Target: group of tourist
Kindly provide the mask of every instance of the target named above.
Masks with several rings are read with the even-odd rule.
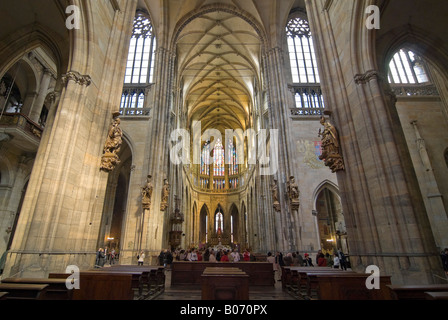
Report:
[[[281,271],[283,266],[307,266],[312,267],[316,266],[321,267],[329,267],[347,270],[347,265],[348,265],[346,257],[343,252],[339,250],[331,256],[328,252],[324,255],[320,249],[316,255],[315,261],[314,262],[308,253],[305,253],[303,257],[298,251],[293,252],[289,252],[285,254],[281,252],[276,252],[275,256],[270,252],[268,252],[267,257],[267,261],[272,263],[275,274],[276,280],[281,281]]]
[[[222,249],[216,250],[212,248],[202,248],[200,249],[194,248],[186,250],[179,248],[172,252],[168,249],[161,251],[159,257],[159,265],[165,266],[169,265],[174,261],[198,261],[221,262],[229,262],[250,261],[254,261],[254,257],[253,257],[248,249],[244,250],[241,254],[237,249],[231,250]]]
[[[99,248],[96,254],[95,267],[96,268],[100,268],[104,267],[105,264],[108,263],[111,265],[115,264],[116,260],[118,260],[118,254],[113,247],[110,251],[106,246],[105,249],[101,248]]]

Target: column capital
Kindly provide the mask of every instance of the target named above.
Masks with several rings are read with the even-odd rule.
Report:
[[[65,74],[62,75],[62,81],[64,85],[67,85],[70,80],[82,86],[84,86],[89,87],[92,82],[92,78],[88,75],[81,75],[79,72],[75,71],[70,71]]]

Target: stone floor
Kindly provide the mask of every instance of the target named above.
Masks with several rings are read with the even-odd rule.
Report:
[[[201,300],[201,288],[192,288],[181,286],[171,287],[171,271],[166,269],[166,279],[165,292],[161,294],[153,300],[197,300]],[[249,300],[296,300],[286,292],[282,290],[282,286],[280,281],[276,281],[275,286],[271,287],[249,287]]]

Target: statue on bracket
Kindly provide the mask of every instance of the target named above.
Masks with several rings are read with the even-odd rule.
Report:
[[[300,193],[298,187],[297,182],[296,184],[294,176],[290,176],[290,178],[288,182],[287,183],[287,191],[290,201],[290,203],[293,209],[297,209],[300,203],[299,198]]]
[[[148,175],[147,177],[147,181],[144,187],[143,186],[141,191],[142,199],[142,208],[145,210],[149,210],[151,205],[151,200],[153,189],[153,187],[151,181],[151,175]]]
[[[322,153],[319,157],[319,159],[324,161],[325,165],[329,167],[333,173],[339,171],[344,170],[344,164],[342,155],[340,154],[340,150],[339,137],[336,128],[328,121],[322,116],[319,122],[324,126],[324,130],[319,129],[319,133],[318,136],[321,137],[321,141]]]
[[[277,181],[278,180],[274,179],[272,185],[271,183],[271,188],[273,203],[274,210],[278,212],[281,211],[281,207],[279,201],[278,192],[278,188]]]
[[[162,195],[160,211],[165,211],[168,205],[168,201],[170,189],[170,186],[167,179],[164,179],[164,184],[162,188]]]
[[[120,125],[121,120],[119,118],[120,113],[116,111],[113,115],[113,120],[110,126],[104,147],[102,156],[101,161],[101,165],[100,169],[106,172],[111,172],[120,161],[118,154],[121,148],[122,142],[122,131]]]

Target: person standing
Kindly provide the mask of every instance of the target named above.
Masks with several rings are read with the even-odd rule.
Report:
[[[314,265],[311,258],[310,257],[308,253],[305,253],[304,258],[305,256],[304,262],[304,266],[309,266],[314,267]]]
[[[334,254],[333,262],[333,266],[335,269],[339,269],[340,265],[340,261],[337,253]]]
[[[217,262],[217,261],[214,250],[213,249],[210,251],[209,258],[209,262]]]
[[[248,249],[245,249],[243,256],[243,260],[246,261],[250,261],[250,251],[249,253]]]
[[[95,268],[102,268],[104,266],[105,262],[105,257],[104,250],[103,248],[99,248],[99,250],[97,252],[96,257]]]
[[[234,250],[231,254],[232,259],[230,259],[234,262],[239,262],[240,260],[240,256],[237,250],[238,249],[234,249]]]
[[[280,279],[278,271],[275,257],[273,256],[271,252],[268,252],[267,257],[267,262],[272,263],[273,266],[274,276],[275,281],[281,280]]]
[[[141,250],[140,254],[137,256],[138,260],[138,265],[141,266],[144,264],[145,254],[143,250]]]

